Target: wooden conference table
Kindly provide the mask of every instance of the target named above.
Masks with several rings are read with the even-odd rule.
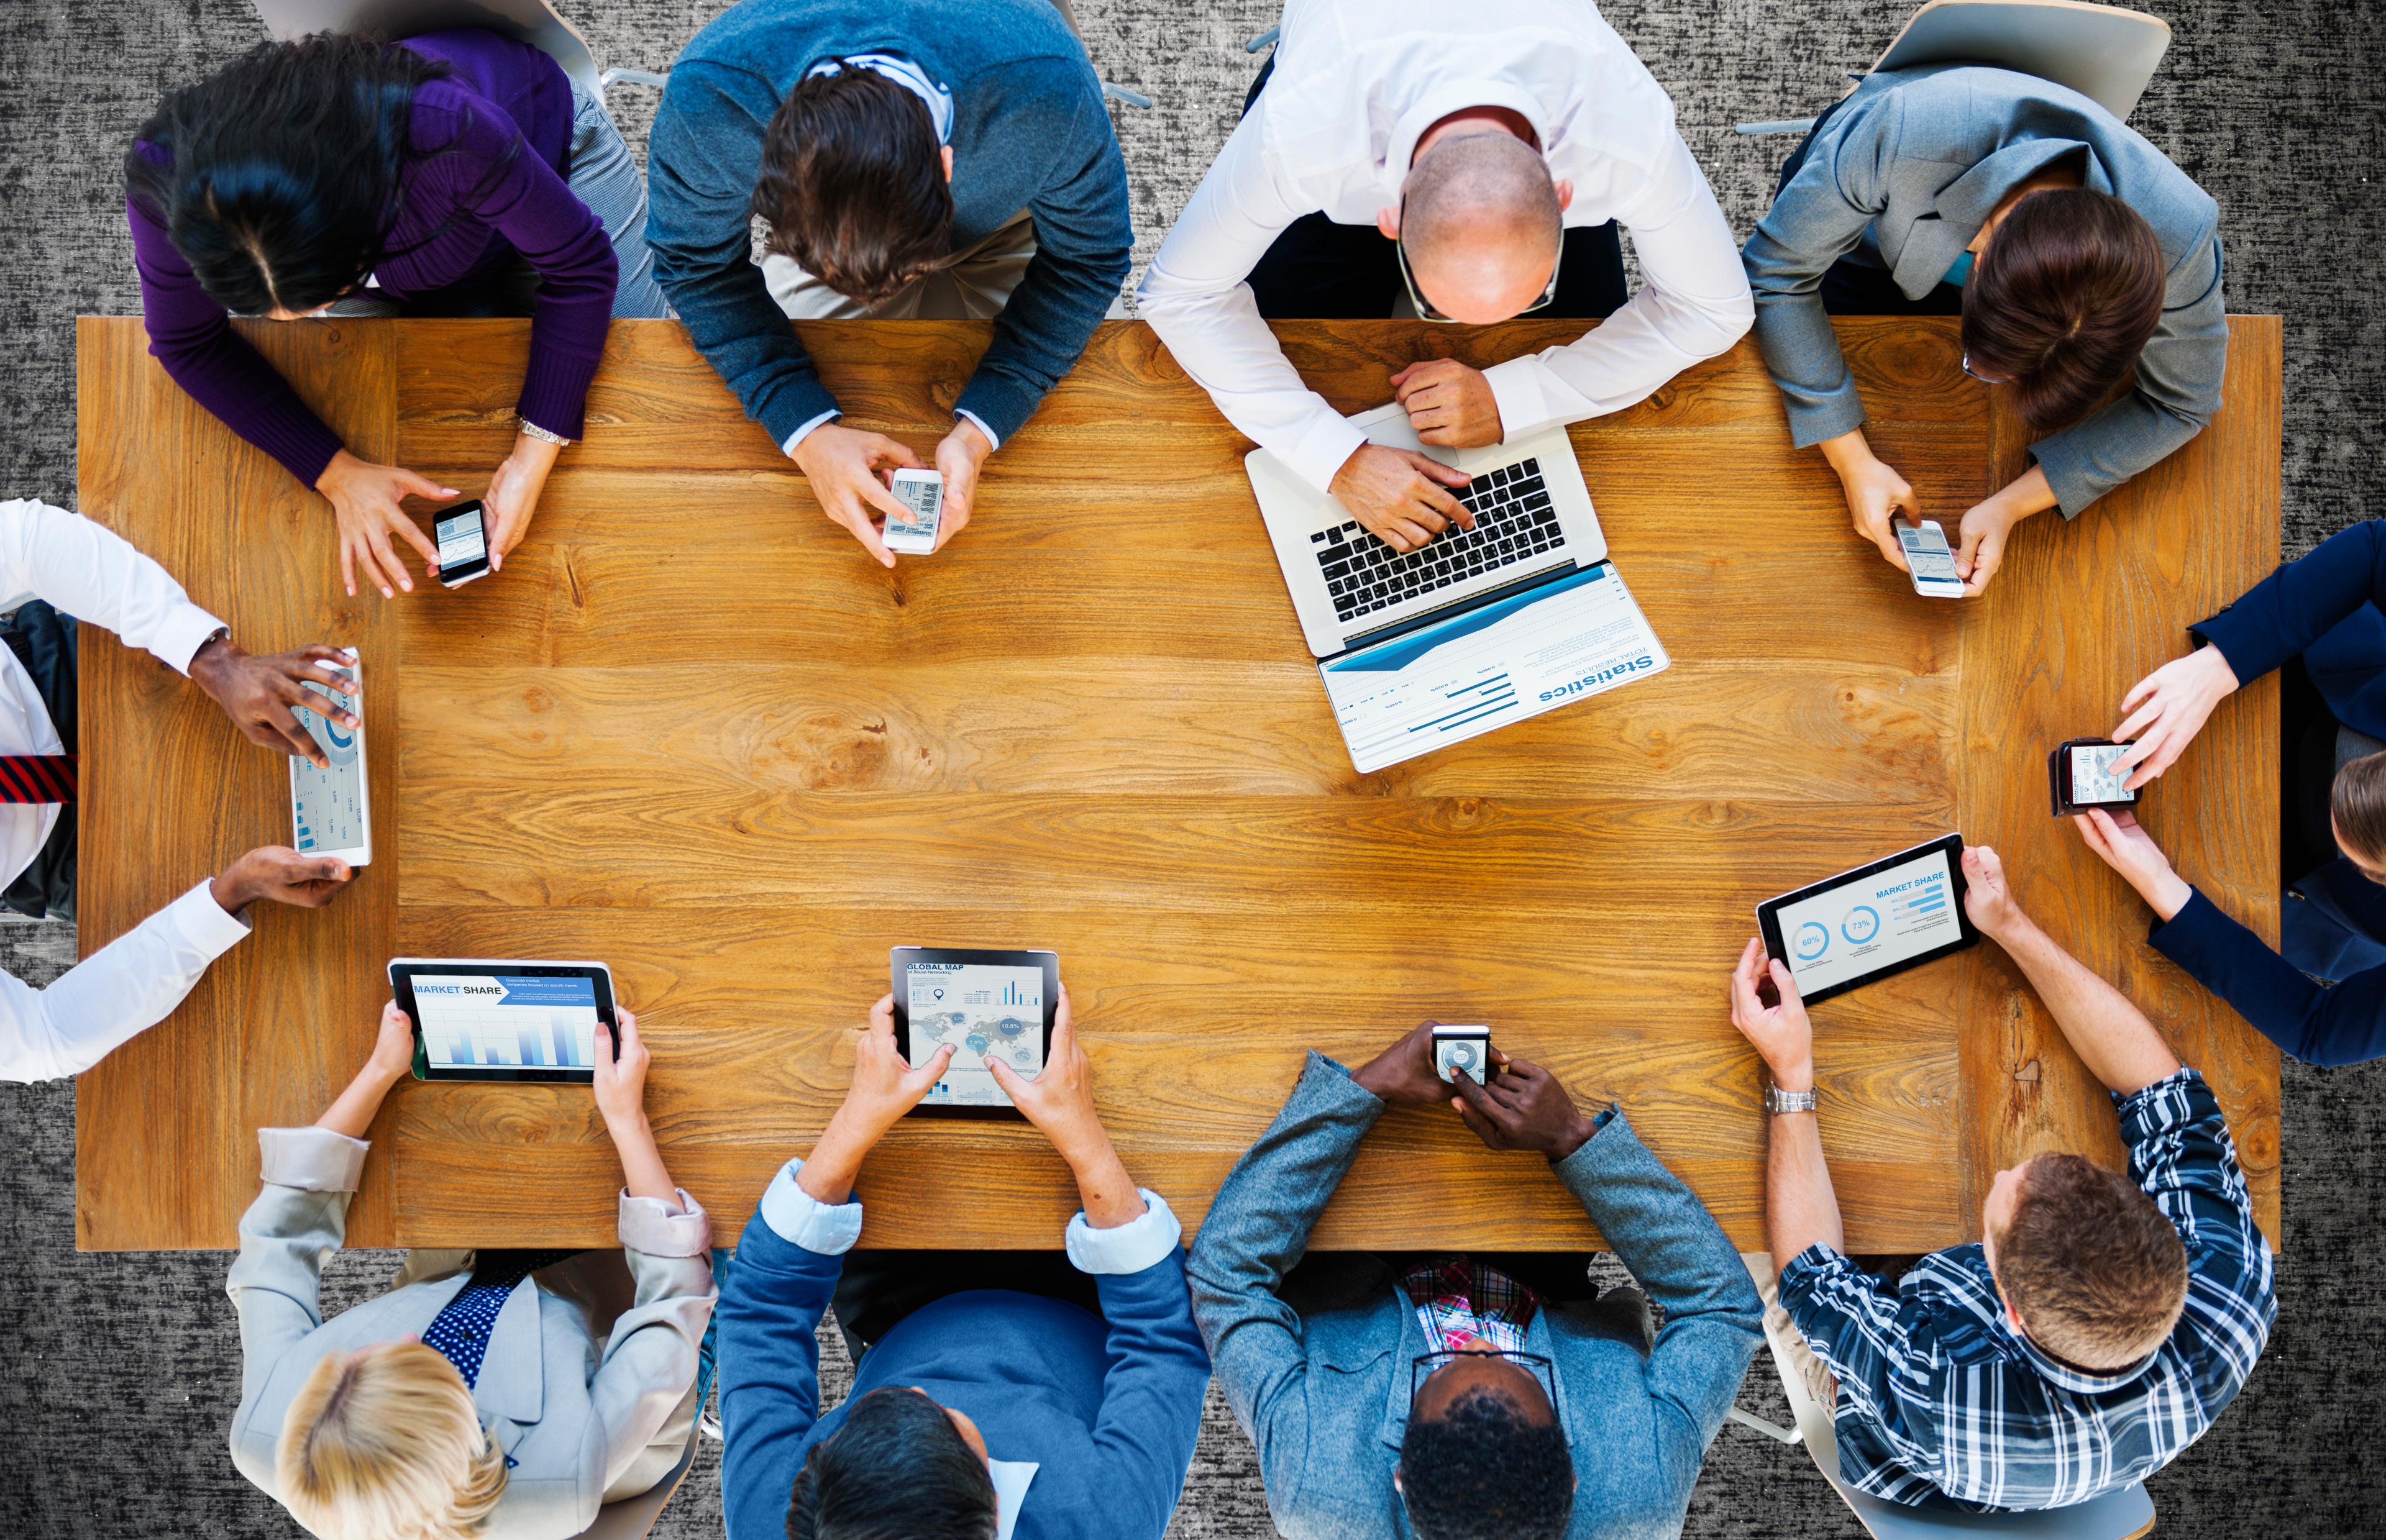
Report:
[[[2048,748],[2114,727],[2122,692],[2279,558],[2280,329],[2274,317],[2234,320],[2225,412],[2191,446],[2072,523],[2032,520],[1983,599],[1928,601],[1857,539],[1820,457],[1793,450],[1752,342],[1573,434],[1616,562],[1675,660],[1665,674],[1378,774],[1351,770],[1242,476],[1243,442],[1139,323],[1109,323],[1031,424],[993,461],[973,524],[944,555],[880,570],[835,527],[672,322],[619,322],[589,402],[589,435],[551,479],[533,535],[501,574],[454,593],[341,597],[329,509],[182,395],[146,356],[139,319],[79,325],[82,507],[157,557],[258,654],[325,639],[363,648],[376,859],[326,912],[266,909],[177,1013],[79,1084],[78,1235],[85,1248],[227,1247],[256,1187],[257,1126],[312,1121],[366,1056],[392,955],[606,958],[655,1050],[647,1106],[672,1171],[732,1240],[773,1171],[823,1126],[895,943],[1056,947],[1125,1163],[1195,1224],[1231,1164],[1279,1108],[1312,1046],[1354,1065],[1420,1019],[1489,1022],[1508,1051],[1551,1064],[1585,1098],[1612,1098],[1745,1247],[1762,1244],[1758,1067],[1728,1021],[1725,984],[1761,898],[1953,829],[2000,847],[2028,905],[2052,933],[2143,1006],[2220,1091],[2268,1233],[2279,1235],[2279,1058],[2270,1045],[2147,947],[2142,907],[2047,810]],[[1989,945],[1815,1009],[1824,1133],[1853,1251],[1916,1251],[1969,1238],[1994,1171],[2046,1148],[2119,1158],[2106,1101],[2001,952]],[[82,949],[87,955],[245,847],[289,838],[283,761],[241,741],[204,695],[145,656],[89,637],[82,655]],[[387,1102],[348,1233],[355,1244],[613,1245],[614,1157],[584,1088],[407,1083]],[[476,490],[509,446],[526,322],[333,321],[247,330],[356,451]],[[1492,1155],[1440,1108],[1387,1115],[1317,1229],[1319,1246],[1591,1246],[1587,1220],[1536,1157]],[[1076,1199],[1060,1161],[1028,1127],[911,1121],[890,1134],[863,1174],[867,1246],[1053,1246]],[[1953,321],[1840,322],[1879,449],[1945,523],[2023,466],[2024,432],[1959,367]],[[2143,813],[2184,872],[2255,929],[2276,935],[2277,694],[2266,680],[2225,704]],[[932,448],[987,329],[926,321],[804,328],[848,419]],[[1343,410],[1384,400],[1388,369],[1450,347],[1479,365],[1566,340],[1579,326],[1522,322],[1479,332],[1384,321],[1280,327],[1293,363]]]

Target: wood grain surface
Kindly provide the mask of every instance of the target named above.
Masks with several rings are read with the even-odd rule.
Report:
[[[1314,1049],[1353,1064],[1423,1017],[1488,1021],[1508,1051],[1549,1062],[1586,1098],[1612,1098],[1745,1246],[1761,1233],[1756,1064],[1728,1023],[1723,983],[1761,898],[1954,827],[2007,849],[2048,927],[2145,1003],[2221,1086],[2275,1228],[2277,1063],[2258,1036],[2148,952],[2133,899],[2045,815],[2042,741],[2109,730],[2121,689],[2277,558],[2277,323],[2239,320],[2228,412],[2189,452],[2070,526],[2033,520],[1985,603],[1930,602],[1854,538],[1828,469],[1790,446],[1777,395],[1749,344],[1572,434],[1617,563],[1676,661],[1664,676],[1372,776],[1351,771],[1258,520],[1235,434],[1140,324],[1109,324],[1026,430],[991,462],[971,528],[940,557],[872,566],[670,322],[617,323],[588,418],[506,572],[457,592],[336,605],[328,509],[177,394],[143,354],[138,321],[83,322],[85,507],[159,555],[241,630],[339,625],[367,646],[377,843],[388,852],[328,916],[268,922],[191,1005],[83,1084],[83,1245],[225,1246],[254,1187],[254,1127],[310,1116],[363,1055],[389,955],[604,957],[656,1049],[648,1104],[674,1174],[712,1209],[723,1243],[835,1107],[891,945],[1039,945],[1061,951],[1110,1124],[1132,1170],[1193,1221]],[[1974,1234],[1984,1174],[2019,1152],[2067,1142],[2109,1154],[2111,1119],[2035,1004],[1985,948],[1818,1008],[1825,1134],[1855,1249],[1918,1251]],[[584,1089],[408,1083],[391,1100],[353,1233],[417,1244],[610,1244],[617,1170]],[[355,444],[472,493],[508,449],[526,326],[455,320],[278,329],[276,357]],[[269,770],[180,680],[95,645],[84,714],[111,767],[86,810],[142,842],[86,840],[87,947],[174,893],[132,808],[186,864],[243,848],[200,790],[232,767]],[[1594,1245],[1589,1224],[1537,1158],[1489,1156],[1447,1114],[1395,1112],[1378,1127],[1316,1233],[1321,1246]],[[892,1133],[864,1173],[868,1244],[1050,1246],[1075,1201],[1061,1164],[1026,1127],[915,1123]],[[1840,322],[1879,447],[1950,528],[2019,453],[1984,390],[1960,372],[1952,322]],[[2189,873],[2234,912],[2275,923],[2275,703],[2246,691],[2149,802]],[[804,329],[850,420],[930,448],[988,332],[966,323],[841,323]],[[1302,374],[1346,411],[1383,401],[1391,370],[1445,350],[1479,365],[1569,340],[1563,323],[1463,330],[1383,321],[1280,327]],[[125,1155],[132,1126],[167,1128],[197,1157],[171,1174]],[[260,776],[245,817],[270,824],[281,783]]]

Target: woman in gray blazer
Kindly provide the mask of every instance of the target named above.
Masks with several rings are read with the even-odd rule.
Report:
[[[1777,199],[1742,250],[1756,303],[1755,336],[1786,405],[1795,444],[1819,446],[1841,481],[1857,530],[1903,570],[1893,515],[1924,516],[1908,482],[1874,455],[1861,429],[1866,418],[1827,314],[1961,313],[1966,371],[2013,392],[2019,416],[2041,436],[2030,448],[2034,467],[1963,514],[1957,566],[1976,594],[2000,566],[2008,532],[2020,520],[2057,507],[2066,519],[2175,451],[2199,432],[2219,405],[2228,344],[2216,202],[2151,144],[2091,99],[2037,76],[1977,65],[1944,65],[1873,74],[1823,117],[1785,167]],[[2096,409],[2134,369],[2134,389]]]
[[[695,1429],[699,1347],[714,1304],[709,1216],[668,1177],[642,1108],[648,1058],[631,1012],[622,1010],[619,1060],[598,1027],[595,1095],[628,1180],[620,1200],[620,1253],[412,1252],[392,1290],[326,1322],[320,1310],[320,1261],[343,1243],[345,1212],[369,1151],[363,1136],[390,1088],[410,1071],[412,1025],[394,1003],[385,1008],[371,1058],[313,1127],[260,1130],[264,1187],[239,1224],[243,1247],[227,1283],[243,1333],[243,1396],[230,1435],[235,1466],[323,1540],[446,1540],[466,1535],[540,1540],[581,1534],[604,1502],[648,1490],[675,1466]]]

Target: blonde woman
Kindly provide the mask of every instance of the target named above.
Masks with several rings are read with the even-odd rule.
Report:
[[[391,1291],[326,1322],[320,1310],[320,1262],[343,1242],[345,1212],[369,1150],[363,1136],[390,1088],[410,1070],[411,1023],[393,1003],[384,1008],[374,1051],[350,1085],[312,1127],[261,1130],[264,1188],[241,1221],[242,1250],[228,1281],[244,1340],[243,1397],[230,1434],[234,1464],[322,1540],[449,1540],[467,1535],[537,1540],[582,1534],[605,1502],[647,1491],[679,1461],[698,1412],[698,1351],[715,1302],[709,1216],[668,1177],[642,1108],[648,1057],[630,1011],[620,1011],[620,1058],[599,1026],[594,1094],[627,1177],[620,1200],[621,1253],[413,1252]]]

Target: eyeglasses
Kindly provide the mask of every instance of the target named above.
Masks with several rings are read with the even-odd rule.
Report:
[[[1496,1358],[1510,1362],[1532,1374],[1540,1386],[1557,1421],[1562,1437],[1565,1435],[1564,1418],[1556,1389],[1553,1359],[1543,1355],[1484,1347],[1438,1350],[1421,1355],[1412,1360],[1412,1404],[1428,1379],[1450,1363],[1466,1358]]]
[[[1412,305],[1418,318],[1431,322],[1454,324],[1452,319],[1435,308],[1425,299],[1417,284],[1405,248],[1406,217],[1404,196],[1400,207],[1400,235],[1395,242],[1399,270]],[[1557,250],[1549,281],[1539,299],[1518,315],[1527,316],[1545,308],[1552,303],[1556,293],[1563,258],[1563,226],[1562,213],[1559,220]]]
[[[1983,375],[1973,368],[1967,351],[1961,354],[1961,368],[1967,376],[1984,384],[1996,385],[2007,382],[2006,381]]]

